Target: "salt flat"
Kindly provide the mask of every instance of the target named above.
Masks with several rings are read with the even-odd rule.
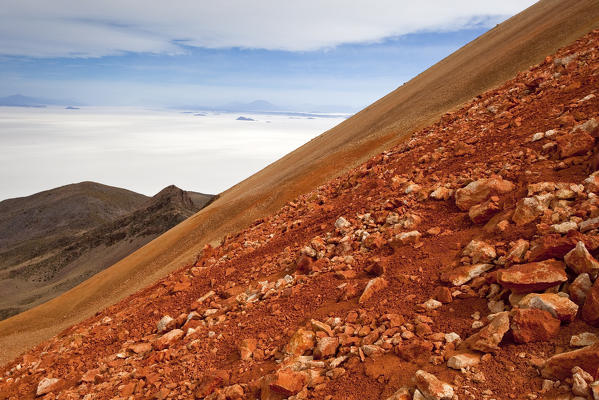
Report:
[[[151,196],[170,183],[185,189],[208,193],[218,193],[247,177],[345,119],[343,115],[327,118],[290,116],[278,114],[226,113],[205,112],[185,113],[175,110],[159,110],[132,108],[85,107],[77,110],[69,110],[57,107],[39,108],[0,107],[0,199],[23,196],[70,183],[90,180],[125,188]],[[255,121],[238,121],[239,116],[250,118]]]

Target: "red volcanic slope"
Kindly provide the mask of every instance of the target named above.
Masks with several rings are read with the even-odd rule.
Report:
[[[455,112],[444,115],[438,123],[414,133],[410,139],[283,207],[279,212],[228,238],[217,248],[206,247],[194,265],[188,265],[150,286],[52,338],[0,369],[0,398],[27,399],[40,395],[50,399],[172,398],[349,399],[532,399],[574,394],[591,396],[599,365],[596,324],[599,319],[599,283],[593,284],[599,270],[595,255],[599,250],[599,175],[590,175],[598,164],[596,139],[599,135],[599,31],[594,31],[496,89],[484,93]]]

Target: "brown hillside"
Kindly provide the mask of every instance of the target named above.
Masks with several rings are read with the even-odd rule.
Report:
[[[545,0],[503,23],[348,120],[225,192],[210,206],[113,266],[56,299],[0,323],[0,343],[1,359],[6,361],[27,348],[145,286],[192,259],[203,245],[246,226],[253,220],[271,213],[293,198],[312,189],[376,153],[399,142],[417,129],[438,119],[442,114],[537,63],[560,47],[570,43],[599,24],[599,4],[592,0],[569,1]]]
[[[174,186],[167,187],[151,198],[129,191],[92,182],[84,182],[54,189],[25,197],[3,201],[0,205],[0,235],[4,236],[0,250],[0,319],[4,319],[43,303],[65,292],[102,270],[118,261],[201,209],[214,196],[184,191]]]

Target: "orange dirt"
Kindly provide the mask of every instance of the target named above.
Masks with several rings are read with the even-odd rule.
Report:
[[[552,258],[552,269],[569,262],[564,285],[562,279],[545,293],[565,301],[573,296],[575,260],[590,263],[599,252],[599,176],[588,176],[598,167],[599,107],[599,31],[593,31],[538,65],[443,116],[439,122],[415,132],[406,140],[312,191],[286,203],[276,214],[254,221],[247,229],[225,237],[217,247],[206,246],[196,260],[41,344],[0,369],[0,398],[32,399],[45,381],[49,398],[136,398],[285,399],[386,399],[403,387],[407,392],[452,390],[462,399],[530,399],[569,396],[575,382],[597,380],[597,346],[587,346],[583,358],[559,358],[559,367],[545,361],[555,354],[573,350],[572,335],[582,333],[599,334],[599,329],[584,322],[574,309],[545,309],[562,322],[556,336],[553,328],[536,338],[533,331],[523,335],[528,343],[516,344],[511,331],[540,324],[520,313],[515,327],[509,310],[517,310],[520,299],[498,283],[497,270]],[[441,281],[457,269],[488,262],[490,269],[455,286]],[[451,356],[467,351],[479,357],[480,364],[459,371],[446,366]],[[556,273],[524,276],[518,284],[518,291],[535,291]],[[598,282],[580,304],[587,316],[599,313]],[[582,242],[590,254],[574,258],[566,255]],[[490,207],[483,224],[471,211]],[[419,369],[433,373],[440,381],[426,381]],[[456,207],[456,196],[470,211]],[[489,323],[490,308],[497,316]],[[453,332],[462,339],[450,339]]]

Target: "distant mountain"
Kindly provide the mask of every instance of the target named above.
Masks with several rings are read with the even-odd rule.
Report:
[[[212,195],[184,191],[174,186],[167,187],[151,198],[134,192],[93,182],[82,182],[42,192],[31,196],[0,201],[0,289],[4,295],[0,297],[0,319],[6,318],[55,297],[129,254],[201,209],[212,199]]]
[[[23,107],[44,107],[49,105],[68,106],[78,106],[83,105],[78,102],[71,100],[42,98],[32,97],[31,97],[18,94],[5,97],[0,97],[0,106]]]
[[[248,117],[240,116],[235,120],[242,121],[256,121],[253,119]]]
[[[265,100],[256,100],[248,103],[236,102],[229,103],[216,108],[231,111],[252,111],[257,112],[280,111],[284,109],[271,103]]]

